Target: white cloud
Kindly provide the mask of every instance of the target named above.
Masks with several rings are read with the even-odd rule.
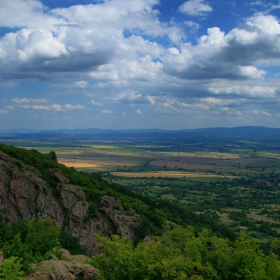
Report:
[[[54,104],[50,106],[50,108],[56,111],[61,111],[62,109],[61,105],[57,104]]]
[[[197,23],[192,21],[184,21],[184,24],[190,28],[191,32],[196,32],[200,27],[201,26]]]
[[[126,117],[126,115],[127,117],[126,112],[122,112],[122,116]]]
[[[271,117],[273,116],[269,113],[263,110],[258,111],[260,110],[252,110],[252,113],[256,115],[262,115],[267,117]]]
[[[225,33],[220,30],[220,28],[216,27],[212,27],[214,28],[208,28],[207,31],[208,35],[202,35],[198,41],[199,42],[199,46],[209,47],[210,46],[215,46],[215,45],[220,47],[226,45],[225,38]]]
[[[151,96],[147,96],[146,98],[148,99],[151,105],[155,105],[156,104],[154,98]]]
[[[263,6],[264,5],[262,1],[255,1],[257,2],[252,2],[248,4],[251,6],[255,5],[258,6]]]
[[[130,101],[131,101],[141,98],[142,95],[138,92],[128,90],[123,92],[122,92],[118,94],[118,96],[111,98],[115,101],[123,101],[125,100],[129,102]]]
[[[141,115],[142,115],[142,111],[139,109],[138,108],[135,112],[136,114]]]
[[[271,15],[257,14],[251,17],[247,20],[247,24],[251,26],[255,26],[259,28],[264,34],[269,34],[271,35],[280,34],[280,25],[277,19],[273,16]]]
[[[6,113],[10,110],[44,110],[52,113],[78,110],[95,111],[94,106],[103,106],[128,117],[127,105],[135,106],[130,118],[137,117],[136,107],[151,113],[191,116],[194,115],[203,117],[213,115],[248,117],[253,118],[253,114],[270,117],[272,114],[259,108],[279,108],[280,102],[279,77],[272,71],[280,65],[280,26],[278,17],[269,15],[269,11],[255,14],[246,19],[240,19],[241,24],[237,27],[225,32],[222,25],[211,26],[205,31],[206,22],[202,23],[189,20],[194,18],[188,16],[182,23],[178,18],[162,23],[157,9],[162,9],[159,0],[138,0],[132,1],[122,0],[94,1],[89,5],[77,5],[67,8],[49,9],[37,0],[14,0],[2,2],[0,13],[0,25],[16,28],[0,38],[0,87],[12,87],[19,85],[16,92],[23,91],[16,98],[1,100],[1,105]],[[211,1],[191,0],[182,2],[179,11],[191,16],[214,15]],[[46,82],[55,81],[55,85],[44,90],[33,88],[32,99],[25,95],[27,83],[35,83],[39,80]],[[244,5],[252,14],[253,8],[265,3],[257,1]],[[112,110],[103,110],[99,107],[103,114],[113,114]],[[72,97],[65,101],[61,101],[68,93]],[[202,35],[190,34],[199,30]],[[21,80],[29,80],[25,85]],[[48,97],[46,101],[39,95]],[[87,104],[88,108],[80,104]]]
[[[82,81],[78,81],[74,83],[75,86],[81,88],[86,88],[88,86],[88,82]]]
[[[90,103],[91,104],[97,106],[101,106],[102,104],[102,103],[94,101],[95,100],[91,100]]]
[[[112,114],[114,113],[110,110],[102,110],[102,114]]]
[[[118,94],[117,96],[113,97],[112,98],[113,101],[127,104],[153,104],[154,102],[152,97],[150,96],[144,96],[140,93],[136,91],[128,90],[127,90]]]
[[[34,0],[17,0],[9,1],[1,0],[0,19],[0,26],[4,26],[12,28],[17,27],[24,27],[33,29],[34,28],[40,28],[44,29],[46,28],[50,30],[56,30],[55,26],[66,22],[61,18],[54,17],[44,5],[40,1]]]
[[[7,105],[6,108],[10,110],[20,109],[21,110],[36,110],[53,111],[62,111],[62,107],[61,106],[57,104],[47,105],[30,105],[22,104],[18,104],[16,105]]]
[[[199,38],[196,46],[189,43],[181,44],[181,49],[173,47],[167,50],[162,60],[164,64],[163,69],[165,73],[186,80],[221,79],[236,80],[263,79],[267,71],[261,70],[261,65],[280,65],[280,41],[278,37],[280,30],[280,26],[274,17],[261,15],[250,18],[246,24],[232,30],[227,35],[217,27],[207,29],[208,35],[204,35]]]
[[[24,98],[20,99],[18,98],[14,98],[10,100],[14,103],[20,104],[27,103],[45,103],[48,101],[45,99],[40,99]]]
[[[186,14],[196,16],[203,15],[208,12],[212,12],[214,10],[209,5],[202,3],[205,1],[203,0],[190,0],[186,2],[179,7],[179,11]]]
[[[152,7],[160,2],[156,0],[136,0],[132,2],[121,0],[106,1],[101,3],[86,5],[78,5],[67,8],[61,8],[50,10],[43,6],[41,2],[33,0],[16,0],[8,2],[0,9],[7,20],[3,20],[2,26],[19,26],[23,28],[15,32],[8,33],[0,39],[0,56],[1,62],[0,71],[5,77],[52,79],[62,77],[82,77],[84,72],[93,77],[102,78],[102,70],[95,73],[98,67],[108,65],[104,72],[104,77],[121,80],[129,73],[129,79],[151,79],[162,66],[159,61],[154,62],[152,58],[157,58],[164,53],[164,47],[156,43],[143,38],[137,34],[125,38],[123,34],[125,30],[136,31],[151,36],[168,36],[175,42],[179,41],[183,35],[182,30],[174,25],[161,23],[157,16],[159,12]],[[83,80],[75,83],[77,87],[84,88],[88,83]],[[114,59],[115,64],[112,70],[110,64]],[[17,20],[10,20],[17,15]],[[115,75],[117,69],[120,74]],[[115,67],[120,63],[121,67]]]
[[[65,109],[72,110],[79,110],[87,108],[86,107],[82,105],[78,104],[76,105],[66,104],[63,106]]]

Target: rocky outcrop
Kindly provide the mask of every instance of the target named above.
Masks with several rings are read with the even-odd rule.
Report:
[[[49,218],[53,224],[68,230],[72,236],[77,238],[81,246],[91,254],[99,253],[99,249],[95,247],[97,240],[94,234],[96,233],[102,236],[109,236],[116,233],[122,236],[128,235],[133,241],[135,237],[133,229],[138,223],[140,216],[133,210],[125,211],[121,202],[109,196],[104,196],[101,200],[99,210],[96,217],[85,220],[90,205],[86,200],[86,196],[83,190],[77,186],[70,185],[66,174],[58,169],[53,169],[49,171],[57,182],[58,187],[55,189],[48,187],[41,175],[32,167],[17,161],[0,152],[0,215],[10,224],[15,224],[21,219],[30,219],[34,218],[38,220]]]
[[[128,211],[124,211],[123,205],[120,201],[116,201],[114,198],[107,196],[103,196],[100,203],[100,208],[99,208],[101,212],[105,213],[106,217],[112,222],[116,229],[117,233],[121,236],[128,236],[131,240],[135,240],[134,227],[139,224],[140,217],[132,208]]]
[[[83,279],[87,280],[94,279],[99,273],[99,271],[90,265],[84,262],[91,259],[84,256],[73,256],[66,250],[62,250],[61,260],[54,259],[46,261],[40,262],[42,263],[32,265],[34,272],[25,279],[28,280],[68,280]]]
[[[56,169],[51,169],[49,170],[50,176],[54,178],[58,183],[65,184],[69,184],[70,182],[70,181],[67,177],[65,173],[59,169],[55,168]]]
[[[37,173],[31,172],[32,168],[26,168],[26,165],[20,164],[15,165],[18,162],[8,157],[4,154],[0,152],[0,214],[8,223],[13,224],[17,223],[21,219],[30,219],[35,218],[41,220],[41,219],[50,218],[54,224],[62,225],[64,217],[64,214],[58,202],[53,195],[51,189],[47,187],[45,182]]]

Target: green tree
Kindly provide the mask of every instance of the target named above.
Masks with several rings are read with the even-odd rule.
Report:
[[[51,157],[56,163],[58,162],[56,153],[54,152],[56,151],[50,151],[47,155]]]
[[[14,280],[23,279],[22,276],[24,276],[24,272],[22,271],[21,270],[22,266],[20,262],[22,260],[18,258],[13,256],[9,258],[4,260],[4,261],[0,267],[0,279]]]
[[[60,234],[59,230],[57,226],[53,226],[50,219],[49,219],[44,220],[36,222],[34,219],[32,220],[27,221],[27,227],[28,231],[25,242],[29,250],[31,250],[34,255],[43,255],[45,254],[54,248],[59,246],[60,245],[59,238],[59,234]]]

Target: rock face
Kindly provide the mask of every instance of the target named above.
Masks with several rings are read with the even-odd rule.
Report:
[[[50,169],[49,172],[51,176],[55,179],[56,179],[57,182],[63,184],[69,184],[70,182],[70,180],[69,180],[64,172],[58,169]]]
[[[72,256],[67,250],[63,250],[61,260],[56,260],[56,259],[40,262],[42,263],[32,265],[34,272],[25,279],[28,280],[51,280],[49,279],[56,280],[68,280],[83,279],[87,280],[94,279],[99,273],[99,271],[90,265],[85,263],[86,259],[87,260],[85,256]]]
[[[101,212],[105,213],[106,217],[112,222],[116,229],[118,235],[123,236],[128,236],[131,240],[135,240],[135,237],[133,229],[139,222],[140,217],[132,208],[128,211],[124,211],[123,205],[120,201],[116,201],[114,198],[107,196],[103,196],[100,203],[100,208],[99,208]]]
[[[10,224],[15,224],[21,219],[30,219],[34,218],[38,220],[49,218],[53,224],[65,229],[69,231],[72,236],[77,238],[81,246],[91,254],[97,253],[99,249],[95,247],[97,240],[94,236],[95,232],[102,236],[109,236],[116,233],[122,236],[127,235],[133,240],[135,236],[133,231],[133,227],[138,224],[139,217],[134,210],[124,211],[122,203],[111,197],[105,196],[101,199],[99,211],[97,217],[84,221],[90,204],[86,200],[86,196],[83,190],[76,186],[69,184],[69,180],[65,174],[58,169],[51,169],[49,172],[53,178],[57,181],[59,186],[54,196],[54,189],[47,186],[41,175],[32,167],[11,158],[0,151],[0,215]]]

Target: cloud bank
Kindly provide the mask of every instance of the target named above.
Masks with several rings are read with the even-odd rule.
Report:
[[[160,11],[162,3],[158,0],[114,0],[98,1],[94,4],[78,5],[61,8],[51,8],[37,0],[19,0],[7,1],[1,0],[0,26],[9,30],[0,37],[0,85],[2,89],[18,89],[24,81],[48,85],[48,89],[34,97],[29,97],[27,89],[23,92],[16,91],[11,98],[7,93],[0,101],[0,114],[5,115],[17,110],[33,110],[59,112],[84,111],[83,120],[89,120],[107,115],[122,117],[127,115],[154,119],[148,125],[169,128],[173,128],[170,120],[165,121],[165,117],[172,115],[173,122],[183,129],[184,124],[182,118],[187,117],[190,123],[186,126],[206,126],[208,120],[211,127],[218,119],[217,126],[222,116],[227,124],[253,124],[256,116],[263,119],[264,124],[269,117],[276,124],[279,118],[280,36],[279,18],[269,12],[278,8],[258,1],[246,6],[257,8],[250,16],[242,18],[237,26],[226,33],[221,26],[209,26],[202,35],[189,38],[189,34],[198,32],[203,23],[216,9],[209,1],[197,0],[189,0],[176,8],[179,20],[162,21]],[[133,119],[129,125],[133,125]],[[121,122],[117,125],[121,128]]]

